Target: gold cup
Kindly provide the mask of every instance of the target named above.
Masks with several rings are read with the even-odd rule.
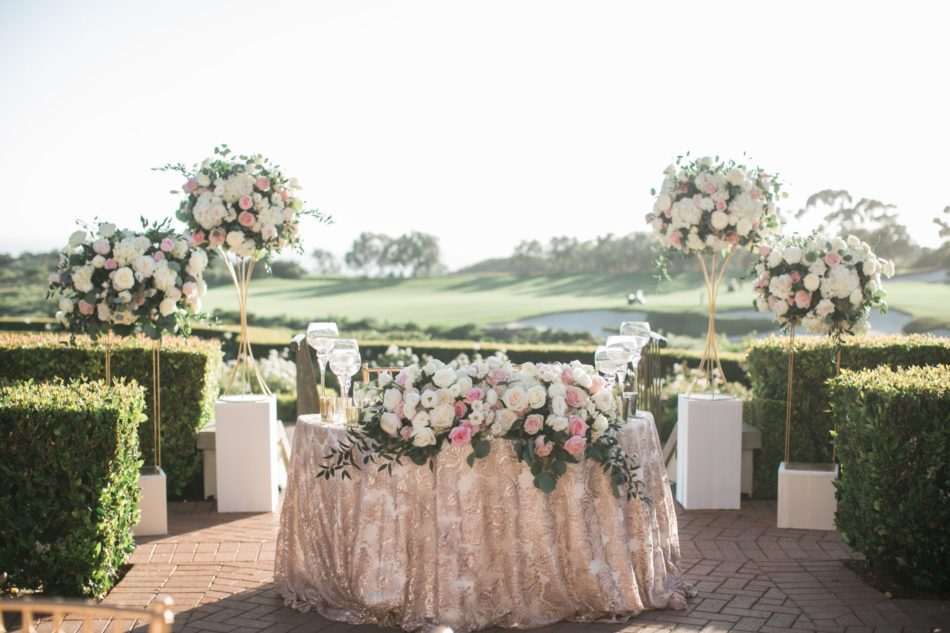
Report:
[[[323,396],[319,398],[320,414],[322,423],[329,424],[333,423],[333,419],[337,411],[337,398]]]
[[[344,415],[345,423],[347,428],[358,428],[360,421],[361,407],[350,405],[344,408]]]

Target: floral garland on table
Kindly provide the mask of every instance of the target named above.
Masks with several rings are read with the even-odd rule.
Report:
[[[665,176],[659,192],[652,188],[651,195],[657,196],[653,210],[645,216],[664,247],[686,254],[697,252],[713,253],[728,250],[735,246],[755,244],[773,232],[779,223],[774,200],[780,192],[780,183],[770,175],[758,169],[750,169],[731,160],[725,163],[706,157],[686,162],[685,157],[681,156],[663,171]]]
[[[757,278],[754,289],[758,295],[754,303],[756,310],[771,313],[784,330],[801,325],[811,333],[855,334],[868,330],[870,309],[875,308],[883,315],[887,309],[881,278],[894,275],[894,262],[878,258],[867,243],[852,235],[845,239],[828,237],[822,234],[814,234],[807,237],[794,236],[781,238],[768,245],[761,246],[759,252],[763,259],[754,268]]]
[[[492,437],[514,440],[518,459],[531,469],[536,487],[549,494],[570,463],[578,463],[585,457],[599,462],[609,477],[613,493],[618,499],[623,488],[628,499],[637,498],[647,502],[642,481],[635,475],[640,465],[620,447],[616,435],[622,423],[614,396],[606,388],[606,381],[589,366],[575,361],[570,364],[524,364],[517,370],[509,362],[494,356],[462,366],[431,360],[423,365],[413,364],[402,369],[395,377],[383,372],[372,388],[375,394],[374,403],[364,408],[360,428],[348,431],[348,439],[331,451],[317,476],[329,478],[342,469],[342,477],[349,477],[346,468],[381,461],[380,469],[389,471],[405,457],[417,465],[430,464],[447,441],[456,446],[472,445],[468,465],[490,453]]]
[[[189,319],[200,315],[201,299],[208,289],[201,276],[209,261],[204,251],[192,251],[186,238],[168,229],[166,221],[148,226],[143,219],[143,231],[117,230],[115,225],[107,222],[99,223],[95,230],[85,225],[72,234],[67,245],[62,251],[57,271],[49,276],[48,298],[59,295],[59,309],[55,318],[71,332],[96,336],[111,331],[125,336],[139,329],[152,338],[160,338],[163,333],[190,332]]]
[[[302,252],[298,226],[302,215],[310,215],[322,221],[330,221],[329,217],[316,210],[304,210],[304,203],[295,193],[301,188],[296,178],[285,176],[278,166],[260,155],[239,155],[236,160],[229,159],[231,151],[226,144],[214,148],[215,155],[189,171],[183,164],[166,165],[157,170],[179,172],[187,179],[182,188],[185,194],[176,215],[188,228],[195,243],[209,249],[220,248],[241,257],[249,257],[262,253],[270,254],[279,252],[288,246]]]

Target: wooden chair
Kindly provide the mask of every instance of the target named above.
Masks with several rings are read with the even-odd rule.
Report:
[[[52,599],[0,599],[0,633],[7,633],[9,625],[14,630],[30,633],[40,630],[52,633],[106,631],[127,631],[134,627],[148,627],[142,630],[148,633],[171,633],[174,617],[171,607],[173,603],[171,598],[166,597],[151,603],[146,610],[102,605],[86,602]]]

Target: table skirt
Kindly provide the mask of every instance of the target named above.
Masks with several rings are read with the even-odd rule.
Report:
[[[434,624],[448,625],[460,633],[491,627],[534,628],[567,619],[578,621],[621,621],[650,608],[685,608],[675,511],[653,418],[647,413],[627,421],[618,439],[627,452],[637,454],[650,503],[614,498],[602,467],[591,459],[570,466],[549,496],[535,488],[529,470],[517,460],[509,440],[492,440],[491,454],[471,467],[465,462],[472,448],[446,445],[433,466],[395,466],[391,475],[369,464],[346,480],[339,473],[331,480],[315,478],[325,455],[344,435],[344,428],[321,424],[318,416],[301,416],[296,427],[291,467],[281,513],[275,567],[275,585],[288,605],[302,611],[314,610],[329,619],[356,624],[370,623],[412,631]]]

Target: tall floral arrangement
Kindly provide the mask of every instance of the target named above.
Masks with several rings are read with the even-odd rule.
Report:
[[[204,251],[191,251],[187,238],[169,229],[167,222],[149,225],[143,220],[143,231],[119,230],[113,223],[101,222],[95,228],[84,225],[70,236],[68,243],[61,253],[57,269],[49,278],[48,297],[58,296],[59,310],[55,317],[71,332],[95,336],[114,331],[122,336],[140,331],[155,339],[163,334],[189,330],[189,320],[201,311],[201,298],[208,289],[201,276],[209,260]]]
[[[877,309],[883,314],[887,308],[882,278],[894,275],[894,262],[876,256],[869,245],[853,235],[844,239],[818,233],[805,237],[782,237],[760,247],[761,261],[756,264],[755,307],[760,312],[771,312],[778,323],[786,330],[799,325],[813,333],[839,335],[862,333],[868,329],[870,309]]]
[[[752,248],[775,231],[779,223],[776,206],[781,187],[780,182],[772,175],[758,168],[749,168],[732,160],[727,161],[705,157],[694,160],[681,156],[664,170],[664,178],[659,191],[652,189],[651,194],[656,196],[653,211],[647,214],[646,219],[665,248],[685,256],[696,255],[703,273],[709,305],[709,321],[706,344],[700,369],[709,379],[714,366],[719,366],[714,323],[716,301],[725,269],[736,248]],[[704,255],[710,258],[707,265]]]
[[[524,364],[517,368],[502,358],[494,356],[465,365],[445,364],[435,359],[403,368],[395,377],[383,372],[374,384],[376,401],[364,409],[360,428],[350,431],[350,440],[330,454],[321,474],[326,477],[348,467],[359,468],[365,459],[384,462],[380,468],[390,469],[404,457],[419,465],[432,461],[445,443],[472,447],[468,465],[490,453],[490,438],[504,438],[515,442],[515,454],[533,473],[535,486],[546,493],[551,492],[568,465],[586,457],[602,463],[617,497],[624,488],[628,498],[643,497],[642,483],[635,474],[639,466],[621,448],[615,435],[622,424],[614,397],[592,367],[575,361],[570,364]]]
[[[233,155],[227,144],[214,148],[214,155],[190,170],[182,164],[167,164],[158,170],[179,172],[184,179],[182,186],[183,196],[176,215],[188,228],[193,244],[206,249],[216,249],[225,263],[234,283],[238,298],[241,330],[237,363],[225,390],[229,392],[239,372],[243,371],[245,377],[237,384],[252,385],[252,374],[262,393],[270,393],[250,348],[247,324],[247,306],[250,282],[255,262],[265,260],[287,248],[303,253],[298,224],[305,215],[327,223],[331,218],[316,210],[307,210],[298,192],[301,188],[296,178],[287,176],[280,167],[261,155]]]

